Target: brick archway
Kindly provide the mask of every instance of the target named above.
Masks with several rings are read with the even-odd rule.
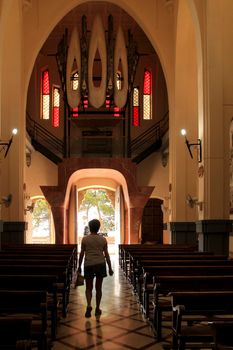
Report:
[[[58,186],[41,186],[42,192],[49,203],[53,214],[55,229],[56,243],[73,243],[68,241],[68,216],[69,200],[71,193],[72,185],[79,179],[87,177],[93,177],[112,178],[122,186],[124,196],[125,208],[125,222],[124,243],[138,243],[139,239],[139,232],[142,216],[143,209],[147,202],[154,188],[153,186],[138,186],[136,182],[136,165],[130,159],[124,158],[68,158],[58,165]]]

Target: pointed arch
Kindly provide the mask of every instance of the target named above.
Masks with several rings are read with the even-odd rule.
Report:
[[[114,54],[114,101],[117,107],[122,108],[125,106],[127,100],[128,86],[128,71],[127,54],[124,36],[124,34],[121,26],[119,26],[116,38]],[[121,64],[122,68],[121,76],[122,82],[121,89],[117,89],[118,83],[119,64],[120,66]]]
[[[89,96],[89,100],[91,105],[96,108],[100,108],[105,102],[106,96],[107,72],[107,54],[105,36],[104,28],[101,19],[99,15],[97,15],[94,20],[91,35],[89,48],[88,65],[88,78]],[[94,86],[93,77],[93,71],[95,56],[98,49],[101,62],[102,69],[101,70],[101,81],[98,87]]]
[[[77,88],[74,88],[73,79],[77,77],[75,74],[78,74],[78,78],[79,77],[81,70],[81,62],[80,41],[77,27],[75,26],[72,32],[69,46],[67,60],[66,73],[66,77],[67,97],[68,103],[71,108],[74,108],[78,106],[80,102],[80,96],[81,98],[80,89],[80,84],[77,84]],[[77,71],[73,72],[73,66],[75,60],[77,67]]]

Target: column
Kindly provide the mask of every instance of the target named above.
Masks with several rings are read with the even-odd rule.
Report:
[[[224,254],[229,255],[229,235],[232,231],[232,220],[201,220],[196,222],[196,230],[198,234],[198,245],[200,251],[212,252],[216,254]]]
[[[196,245],[197,243],[197,239],[196,226],[195,222],[172,222],[168,223],[168,229],[170,232],[170,242],[173,244],[187,244]]]

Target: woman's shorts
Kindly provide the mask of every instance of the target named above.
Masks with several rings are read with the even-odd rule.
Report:
[[[84,266],[84,278],[104,277],[108,276],[107,275],[106,268],[106,264],[104,263],[102,264],[88,266]]]

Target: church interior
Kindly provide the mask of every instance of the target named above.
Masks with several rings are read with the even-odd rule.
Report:
[[[196,266],[193,279],[184,284],[193,286],[192,293],[209,293],[208,303],[224,293],[231,315],[224,330],[218,325],[211,328],[211,335],[206,335],[204,348],[222,349],[217,337],[228,339],[228,326],[233,329],[231,266],[233,251],[233,78],[231,73],[233,64],[233,0],[94,0],[0,0],[0,264],[0,279],[5,291],[13,292],[9,276],[14,275],[18,282],[27,274],[32,275],[33,255],[41,269],[41,275],[46,275],[45,257],[57,262],[66,251],[72,264],[67,273],[66,290],[56,292],[61,303],[61,309],[52,308],[48,341],[46,331],[36,343],[36,348],[44,350],[93,349],[144,349],[194,349],[180,332],[162,322],[167,305],[161,312],[155,301],[161,281],[153,279],[155,259],[163,266],[182,265],[186,278]],[[84,316],[85,300],[84,286],[73,288],[72,281],[83,237],[88,235],[88,222],[97,217],[101,223],[100,234],[105,237],[114,267],[114,276],[108,276],[103,294],[103,314],[100,320],[86,320]],[[175,270],[169,269],[174,285],[178,284]],[[205,269],[207,283],[197,278]],[[31,327],[32,319],[26,318],[20,322]],[[213,276],[224,287],[216,290]],[[22,349],[34,349],[32,345],[24,343]],[[172,301],[179,297],[172,288]],[[5,330],[5,317],[0,317],[0,322]],[[226,345],[225,349],[233,349],[233,343]],[[21,298],[31,298],[21,291]],[[171,312],[171,300],[169,296],[168,305]]]

